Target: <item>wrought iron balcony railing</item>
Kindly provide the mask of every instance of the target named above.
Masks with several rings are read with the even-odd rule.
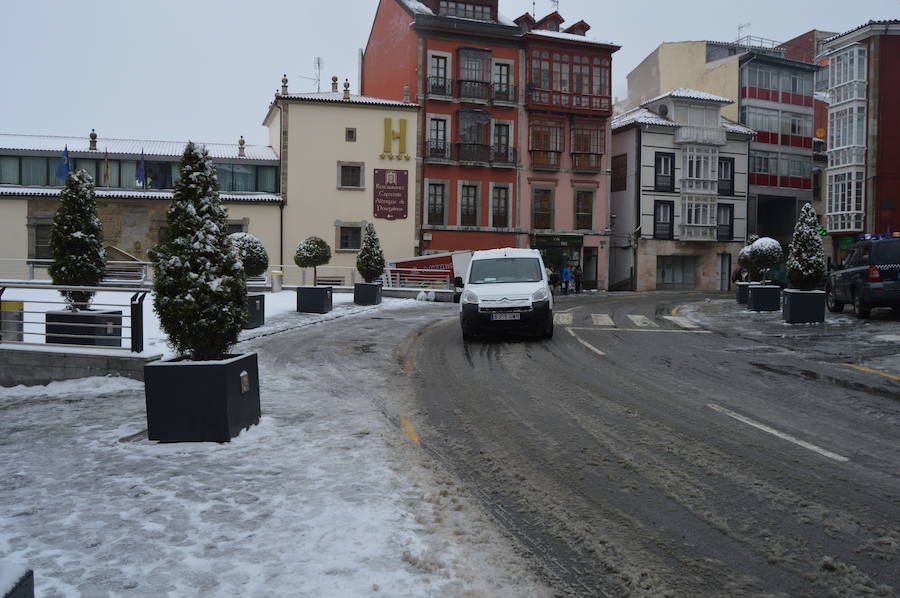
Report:
[[[453,80],[443,77],[429,76],[426,80],[426,95],[449,97],[453,97]]]
[[[560,151],[533,149],[530,150],[532,165],[533,168],[555,169],[560,169],[560,159],[562,152]]]

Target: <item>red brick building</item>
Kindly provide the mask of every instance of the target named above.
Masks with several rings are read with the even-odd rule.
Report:
[[[609,226],[605,149],[608,136],[607,120],[611,113],[610,97],[611,55],[619,47],[586,39],[590,26],[582,21],[562,30],[563,18],[556,12],[538,21],[527,14],[512,22],[498,14],[498,0],[380,0],[362,63],[362,93],[378,97],[401,99],[405,85],[422,108],[418,154],[423,163],[417,182],[417,218],[421,253],[514,246],[540,248],[553,266],[581,264],[585,271],[585,282],[605,288],[606,278],[605,240]]]

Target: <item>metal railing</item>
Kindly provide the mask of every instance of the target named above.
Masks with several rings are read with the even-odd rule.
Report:
[[[514,147],[507,145],[494,145],[491,149],[491,163],[495,165],[507,165],[511,166],[515,165],[516,160],[515,149]]]
[[[456,149],[457,161],[464,162],[487,164],[491,162],[491,146],[486,144],[461,142],[457,142]]]
[[[457,80],[459,92],[458,97],[462,100],[474,100],[487,102],[490,98],[491,94],[491,83],[485,81],[467,80]]]
[[[446,140],[440,139],[427,139],[425,145],[425,159],[452,160],[452,144]]]
[[[48,269],[53,263],[53,259],[20,259],[0,258],[0,280],[50,280]],[[149,279],[152,271],[151,264],[147,262],[125,261],[108,261],[106,265],[106,271],[101,284],[105,285],[109,284],[122,286],[121,282],[141,286]]]
[[[492,84],[492,99],[494,102],[517,103],[518,98],[517,93],[517,87],[514,85],[506,83],[495,83]]]
[[[143,303],[148,291],[141,288],[113,287],[90,287],[19,283],[1,283],[0,288],[0,343],[5,344],[75,348],[100,348],[141,353],[144,345]],[[92,302],[89,310],[52,309],[52,306],[69,306],[58,294],[65,291],[130,294],[129,303]]]
[[[448,97],[453,97],[453,80],[445,77],[428,76],[426,80],[426,94]]]
[[[531,149],[533,150],[530,150],[532,162],[532,167],[539,168],[559,169],[560,165],[561,151]]]

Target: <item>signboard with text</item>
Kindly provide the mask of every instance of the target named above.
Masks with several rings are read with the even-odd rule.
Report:
[[[408,171],[391,169],[374,169],[374,217],[390,220],[406,219],[408,215]]]

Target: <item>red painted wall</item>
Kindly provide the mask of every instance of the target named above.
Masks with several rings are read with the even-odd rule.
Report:
[[[370,96],[402,101],[404,85],[409,85],[411,97],[414,102],[417,92],[417,36],[410,26],[414,19],[400,4],[397,0],[380,0],[363,59],[362,94]]]
[[[877,72],[878,82],[878,134],[875,176],[876,223],[874,232],[881,233],[900,231],[900,109],[900,36],[880,36],[879,43]]]
[[[451,251],[462,250],[477,250],[516,246],[516,235],[511,233],[470,232],[459,231],[431,231],[432,241],[423,241],[423,250],[434,249]]]

